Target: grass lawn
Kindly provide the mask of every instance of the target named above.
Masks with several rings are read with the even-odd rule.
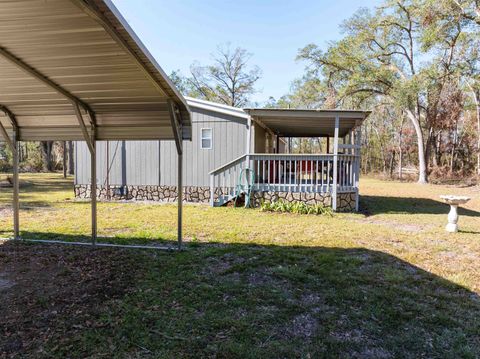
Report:
[[[146,250],[98,249],[7,242],[0,247],[0,357],[58,357],[179,358],[183,357],[256,358],[317,358],[321,357],[378,358],[479,358],[480,352],[480,188],[463,188],[382,181],[366,178],[361,181],[362,214],[336,214],[332,217],[267,213],[254,210],[188,205],[184,206],[184,230],[188,249],[178,254]],[[65,180],[56,174],[22,174],[20,229],[24,237],[87,241],[90,228],[90,207],[88,202],[73,201],[72,179]],[[173,242],[176,235],[176,206],[136,203],[99,203],[99,235],[105,241],[120,243]],[[440,202],[438,196],[449,193],[470,195],[474,198],[460,212],[461,233],[451,234],[444,232],[448,207]],[[10,189],[0,188],[0,237],[11,236]]]

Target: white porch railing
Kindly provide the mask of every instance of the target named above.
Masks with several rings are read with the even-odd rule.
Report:
[[[301,192],[322,193],[331,192],[334,184],[333,180],[334,166],[334,155],[329,154],[325,155],[321,154],[317,155],[295,154],[255,154],[250,156],[250,164],[256,175],[254,190],[265,191],[296,192]],[[355,161],[356,157],[352,155],[339,154],[337,162],[338,172],[338,185],[337,192],[353,191],[355,184]]]
[[[358,179],[358,156],[353,154],[338,154],[336,159],[337,165],[337,181],[334,185],[334,171],[335,155],[331,154],[249,154],[240,157],[216,169],[210,173],[211,177],[210,181],[211,193],[210,201],[211,205],[215,205],[213,193],[217,193],[220,203],[234,196],[241,170],[247,167],[255,171],[255,179],[252,190],[257,191],[327,193],[357,192]]]
[[[247,167],[247,155],[243,155],[238,158],[210,172],[210,205],[214,207],[215,201],[215,194],[217,194],[217,201],[221,203],[234,196],[236,188],[237,187],[240,174],[243,168]]]

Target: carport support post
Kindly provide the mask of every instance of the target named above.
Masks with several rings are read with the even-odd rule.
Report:
[[[177,195],[178,205],[177,204],[178,212],[178,222],[177,226],[178,226],[177,230],[178,246],[180,250],[182,247],[182,230],[183,198],[183,156],[182,151],[178,151],[178,182],[177,189],[178,197]]]
[[[178,249],[180,250],[182,247],[182,223],[183,201],[183,160],[183,153],[182,142],[183,138],[182,129],[182,123],[179,111],[177,107],[173,101],[169,101],[169,108],[171,124],[176,145],[177,153],[178,157],[177,182],[177,207],[178,211],[177,216],[177,231]]]
[[[19,162],[18,139],[18,127],[14,115],[7,109],[3,106],[0,105],[0,111],[3,111],[9,119],[12,125],[12,130],[13,134],[12,138],[10,138],[5,128],[0,121],[0,133],[4,139],[11,151],[13,156],[13,165],[12,163],[13,171],[13,205],[13,219],[14,235],[14,239],[20,239],[19,232]]]
[[[91,224],[92,236],[91,241],[92,239],[92,245],[96,245],[97,235],[97,198],[96,194],[97,190],[96,177],[96,143],[95,128],[93,125],[91,128],[91,140],[92,150],[90,151],[91,155],[91,189],[90,193],[91,201],[91,219],[92,223]]]
[[[97,233],[97,212],[96,189],[96,135],[95,116],[93,112],[88,112],[87,114],[90,119],[91,129],[90,135],[88,132],[78,102],[72,101],[73,108],[82,133],[85,141],[89,149],[91,157],[91,179],[90,188],[91,210],[91,215],[92,245],[96,245]]]
[[[14,235],[14,239],[20,239],[19,224],[19,161],[18,140],[17,142],[18,134],[18,129],[14,127],[13,132],[12,145],[13,163],[13,213]]]
[[[337,209],[337,201],[338,179],[338,156],[339,134],[339,118],[338,114],[335,118],[334,142],[333,155],[333,178],[332,201],[332,208],[335,212]]]

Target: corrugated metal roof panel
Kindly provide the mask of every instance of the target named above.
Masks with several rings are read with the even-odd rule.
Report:
[[[185,127],[184,135],[189,138],[190,118],[187,103],[109,0],[18,0],[0,2],[0,47],[53,82],[88,106],[96,115],[98,128],[97,139],[140,139],[174,139],[168,106],[169,99],[178,106]],[[7,58],[0,56],[0,103],[14,113],[20,130],[20,140],[62,139],[83,140],[70,99],[17,66]],[[8,121],[1,121],[8,127]]]

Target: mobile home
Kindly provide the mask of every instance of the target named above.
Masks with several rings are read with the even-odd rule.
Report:
[[[253,204],[281,199],[288,201],[303,201],[310,204],[321,203],[340,211],[358,210],[358,191],[360,140],[360,125],[369,113],[364,111],[259,109],[242,109],[187,97],[192,119],[192,140],[183,142],[184,201],[209,203],[214,206],[224,204],[236,196],[242,170],[247,168],[254,174],[250,184]],[[177,197],[177,175],[175,141],[105,141],[97,143],[97,197],[104,199],[175,201]],[[83,142],[76,142],[75,196],[79,198],[90,198],[88,149]],[[291,153],[288,138],[303,137],[327,138],[328,148],[321,154],[305,154]]]

